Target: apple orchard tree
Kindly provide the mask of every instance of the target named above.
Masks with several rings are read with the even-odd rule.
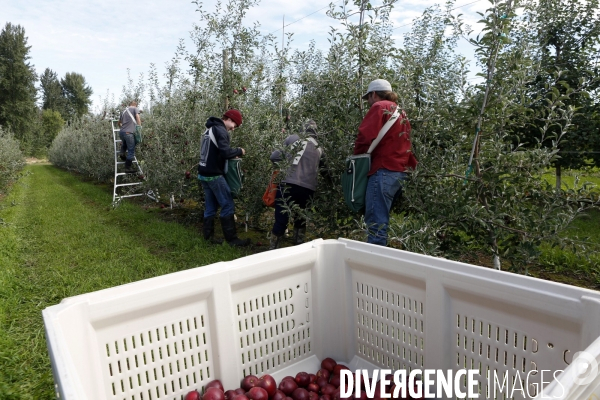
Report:
[[[541,176],[555,162],[560,144],[573,133],[577,111],[568,100],[583,93],[586,82],[567,84],[558,70],[541,85],[532,83],[540,71],[539,45],[527,33],[537,9],[532,1],[493,1],[481,18],[485,28],[469,42],[475,47],[481,82],[472,86],[467,79],[468,62],[455,51],[458,39],[472,34],[459,18],[451,15],[453,4],[426,9],[400,44],[393,41],[390,14],[397,1],[387,0],[377,6],[362,0],[331,6],[328,15],[341,22],[341,29],[330,29],[329,50],[320,52],[314,44],[304,51],[293,50],[293,34],[287,34],[283,47],[271,35],[261,36],[257,23],[248,25],[244,19],[248,9],[257,5],[256,1],[232,0],[207,12],[198,1],[199,22],[192,31],[194,49],[186,49],[182,43],[167,66],[166,83],[161,84],[155,66],[136,85],[130,78],[119,104],[107,99],[102,115],[85,117],[77,127],[69,126],[55,139],[49,158],[59,166],[76,169],[105,182],[112,178],[112,136],[107,119],[132,98],[144,103],[144,141],[137,156],[143,164],[147,187],[158,191],[162,198],[196,199],[202,209],[203,200],[195,179],[200,138],[209,115],[219,116],[228,106],[242,109],[245,124],[233,133],[231,145],[246,148],[243,164],[246,178],[238,207],[253,227],[269,229],[272,212],[266,212],[260,198],[271,176],[270,153],[311,117],[319,126],[318,140],[325,153],[330,180],[321,181],[312,205],[305,210],[309,221],[309,236],[363,238],[365,224],[345,207],[339,178],[352,148],[359,124],[367,110],[360,98],[370,80],[383,77],[391,82],[413,126],[411,136],[420,166],[410,174],[391,221],[390,240],[393,247],[461,260],[465,254],[478,253],[492,260],[497,269],[504,264],[519,270],[537,259],[542,241],[563,246],[585,247],[579,242],[565,240],[561,234],[579,213],[599,205],[585,184],[568,190],[557,190]],[[518,139],[530,126],[538,126],[536,141],[525,146]]]

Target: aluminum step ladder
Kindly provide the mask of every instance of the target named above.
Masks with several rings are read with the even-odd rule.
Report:
[[[119,134],[120,129],[118,125],[118,119],[112,119],[111,123],[114,145],[114,177],[113,200],[113,207],[117,206],[123,198],[142,196],[147,196],[153,200],[158,202],[158,196],[152,189],[145,192],[140,192],[139,189],[143,183],[144,178],[144,174],[140,164],[135,156],[132,164],[136,169],[136,173],[119,172],[119,166],[124,166],[126,161],[121,161],[119,157],[122,139],[121,141]],[[119,183],[121,179],[124,183]]]

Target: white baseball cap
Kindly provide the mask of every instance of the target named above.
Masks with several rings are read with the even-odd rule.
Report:
[[[368,87],[367,92],[366,94],[362,96],[362,99],[367,100],[368,95],[370,92],[379,91],[392,91],[392,89],[391,85],[387,80],[383,79],[378,79],[371,81]]]

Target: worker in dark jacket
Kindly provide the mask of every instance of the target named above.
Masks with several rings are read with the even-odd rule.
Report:
[[[237,237],[235,222],[235,206],[229,185],[224,177],[227,160],[245,155],[245,150],[241,148],[230,148],[230,132],[241,125],[243,120],[241,112],[235,109],[231,109],[224,113],[222,119],[210,116],[205,125],[207,129],[202,140],[198,170],[198,178],[204,190],[205,198],[203,233],[205,240],[213,240],[214,232],[214,222],[219,206],[221,207],[220,217],[223,233],[227,242],[233,246],[246,246],[250,244],[250,239],[242,240]]]

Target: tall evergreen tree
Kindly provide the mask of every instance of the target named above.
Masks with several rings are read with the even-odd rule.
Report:
[[[14,25],[8,22],[0,33],[0,125],[9,128],[14,132],[16,137],[22,139],[30,129],[35,113],[36,91],[35,84],[37,77],[33,66],[28,62],[30,58],[29,53],[31,46],[28,46],[24,28],[19,25]]]
[[[80,74],[74,72],[67,73],[61,81],[62,90],[67,103],[66,111],[68,119],[72,119],[76,117],[80,117],[87,113],[91,104],[91,100],[90,98],[93,93],[91,87],[87,85],[85,78]]]
[[[58,78],[58,74],[49,68],[47,68],[40,76],[40,84],[42,92],[42,109],[47,110],[51,110],[58,111],[64,118],[65,110],[65,101],[61,84]]]

